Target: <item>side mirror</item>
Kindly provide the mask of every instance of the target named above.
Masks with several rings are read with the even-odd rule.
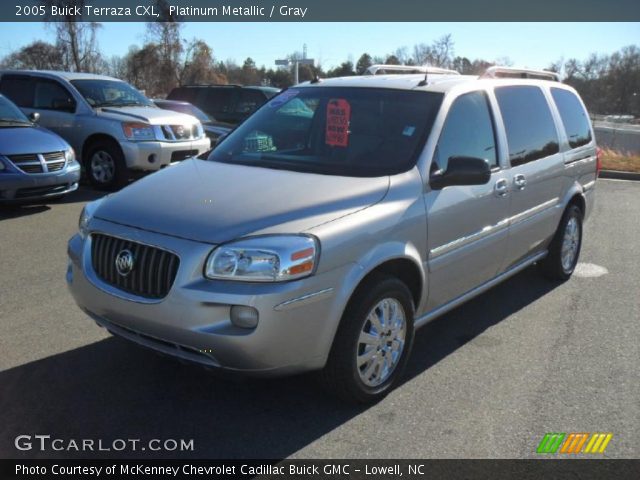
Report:
[[[488,161],[480,158],[474,157],[455,156],[449,158],[446,170],[439,170],[430,175],[430,185],[432,189],[439,190],[449,186],[483,185],[489,182],[491,175],[491,169]]]
[[[28,116],[29,120],[33,123],[37,123],[38,122],[40,118],[40,114],[37,112],[33,112]]]

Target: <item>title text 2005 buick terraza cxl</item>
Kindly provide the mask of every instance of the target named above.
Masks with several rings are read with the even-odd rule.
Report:
[[[277,95],[223,140],[206,160],[192,159],[147,177],[119,192],[88,204],[81,215],[78,234],[69,241],[67,282],[78,305],[102,326],[114,334],[159,351],[208,366],[251,374],[276,375],[319,369],[324,382],[343,399],[365,402],[378,400],[397,384],[412,348],[415,329],[535,262],[546,275],[563,281],[573,273],[579,255],[583,221],[592,209],[598,162],[594,136],[583,103],[572,88],[534,73],[534,78],[498,78],[506,69],[475,77],[436,73],[340,78],[302,84]]]

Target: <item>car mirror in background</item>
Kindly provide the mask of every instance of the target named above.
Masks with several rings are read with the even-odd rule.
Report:
[[[37,112],[33,112],[29,115],[29,119],[32,123],[36,123],[38,122],[40,118],[40,114]]]
[[[432,189],[439,190],[445,187],[450,186],[482,185],[489,182],[491,174],[491,169],[487,160],[475,157],[457,156],[449,158],[446,170],[439,170],[431,174],[430,179],[430,185]]]

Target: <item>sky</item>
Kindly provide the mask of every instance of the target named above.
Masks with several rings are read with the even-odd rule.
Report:
[[[455,55],[492,60],[508,57],[516,67],[545,68],[560,57],[584,59],[591,53],[610,53],[630,44],[640,45],[640,23],[354,23],[186,23],[183,32],[185,39],[202,38],[212,47],[216,61],[232,59],[241,64],[247,56],[253,58],[257,65],[272,66],[275,60],[295,51],[302,51],[303,44],[307,45],[308,57],[315,59],[327,70],[348,59],[355,62],[363,52],[383,56],[406,45],[410,52],[416,43],[429,43],[445,34],[452,33]],[[125,54],[131,45],[141,45],[145,39],[145,23],[107,22],[102,24],[98,38],[100,48],[107,57]],[[53,30],[40,23],[1,23],[0,28],[0,57],[36,40],[53,41]]]

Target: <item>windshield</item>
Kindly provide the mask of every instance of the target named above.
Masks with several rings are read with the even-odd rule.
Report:
[[[73,80],[71,82],[92,107],[112,107],[135,106],[153,106],[150,100],[132,86],[124,82],[113,80],[104,80],[93,79],[89,80]]]
[[[30,123],[26,116],[12,103],[7,99],[4,96],[0,95],[0,123]]]
[[[210,123],[214,121],[211,117],[201,110],[193,105],[189,104],[174,103],[156,102],[156,104],[159,108],[178,112],[194,116],[203,123]]]
[[[409,170],[415,163],[417,156],[427,137],[442,100],[443,94],[433,92],[364,88],[322,87],[301,87],[288,90],[273,98],[221,142],[209,156],[209,160],[255,166],[336,175],[367,177],[390,175]]]

